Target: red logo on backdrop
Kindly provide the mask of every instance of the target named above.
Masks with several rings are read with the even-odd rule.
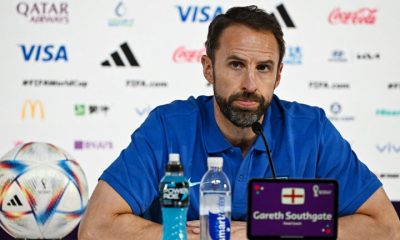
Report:
[[[174,53],[172,58],[175,63],[182,63],[184,62],[189,63],[200,62],[201,60],[202,55],[204,55],[206,54],[206,50],[207,49],[203,48],[199,50],[191,50],[187,49],[183,46],[181,46],[177,49],[176,49]]]
[[[377,10],[376,8],[365,8],[367,7],[354,11],[344,11],[339,8],[334,9],[330,14],[328,18],[329,23],[334,24],[360,24],[371,25],[375,24],[376,20],[376,16]]]

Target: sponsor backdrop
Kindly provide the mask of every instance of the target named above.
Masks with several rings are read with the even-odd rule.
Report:
[[[212,95],[212,89],[203,78],[200,57],[205,53],[204,44],[209,22],[216,16],[234,5],[245,5],[256,4],[274,15],[283,28],[287,46],[281,84],[276,93],[282,99],[301,102],[321,107],[352,146],[358,155],[380,178],[393,201],[400,201],[399,181],[400,167],[400,69],[398,65],[400,35],[397,31],[399,1],[391,1],[290,0],[284,1],[156,1],[152,4],[135,1],[110,0],[106,1],[13,0],[0,2],[1,55],[0,62],[0,156],[17,145],[29,141],[41,141],[53,143],[71,153],[84,169],[92,192],[101,173],[130,141],[130,135],[143,121],[151,110],[158,105],[167,103],[175,99],[185,99],[191,95]]]

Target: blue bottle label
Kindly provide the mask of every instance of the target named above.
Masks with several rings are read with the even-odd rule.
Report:
[[[209,233],[212,240],[229,240],[230,238],[230,220],[222,213],[215,213],[209,212]]]
[[[188,207],[189,203],[189,194],[188,183],[186,182],[174,182],[170,183],[161,183],[160,190],[161,194],[160,195],[160,199],[162,207]]]

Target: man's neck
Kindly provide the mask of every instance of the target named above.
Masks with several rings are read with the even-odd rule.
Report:
[[[242,155],[243,159],[257,138],[257,135],[252,131],[251,127],[247,128],[241,128],[236,126],[229,120],[223,115],[219,108],[219,107],[214,98],[214,115],[218,126],[225,138],[233,145],[241,148]],[[260,120],[262,121],[263,116]]]

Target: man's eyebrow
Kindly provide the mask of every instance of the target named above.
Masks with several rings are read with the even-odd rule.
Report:
[[[229,61],[234,60],[242,62],[246,61],[244,59],[236,55],[231,55],[229,56],[228,56],[227,60]],[[271,65],[275,65],[275,62],[272,60],[264,60],[266,61],[261,61],[257,64]]]
[[[272,60],[267,60],[259,62],[259,64],[271,65],[275,65],[275,62]]]
[[[236,55],[231,55],[229,56],[228,56],[227,60],[232,60],[243,61],[241,62],[246,61],[244,59]]]

